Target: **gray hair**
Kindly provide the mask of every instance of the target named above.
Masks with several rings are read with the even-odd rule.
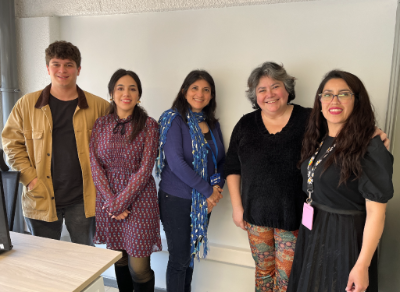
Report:
[[[247,97],[252,104],[253,109],[258,109],[261,107],[257,104],[256,89],[257,85],[258,87],[259,82],[262,77],[269,77],[278,81],[283,82],[286,90],[289,94],[288,101],[289,102],[295,99],[295,82],[296,78],[292,76],[287,73],[283,66],[273,62],[265,62],[260,66],[254,69],[250,75],[248,79],[248,89],[246,92]]]

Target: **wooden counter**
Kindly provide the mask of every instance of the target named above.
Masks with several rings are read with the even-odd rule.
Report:
[[[67,242],[60,241],[28,235],[10,232],[13,248],[11,251],[4,252],[0,253],[0,292],[30,291],[45,292],[81,291],[98,278],[105,270],[122,257],[122,253],[114,251]]]

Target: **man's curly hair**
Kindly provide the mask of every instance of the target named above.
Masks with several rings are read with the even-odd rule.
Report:
[[[48,66],[50,61],[52,58],[65,59],[69,59],[75,62],[78,68],[81,66],[81,55],[79,49],[71,43],[70,42],[62,41],[56,41],[51,44],[48,47],[45,51],[46,66],[47,65]]]

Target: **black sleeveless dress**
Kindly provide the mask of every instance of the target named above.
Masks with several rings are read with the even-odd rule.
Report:
[[[362,161],[363,173],[359,179],[352,178],[338,187],[341,169],[334,164],[324,171],[325,158],[317,168],[314,177],[314,191],[312,195],[314,211],[313,227],[311,231],[301,224],[295,250],[295,254],[287,292],[340,292],[345,291],[349,274],[357,260],[362,246],[362,239],[366,216],[365,199],[386,204],[393,195],[392,175],[393,169],[393,157],[387,150],[378,136],[371,140],[366,154]],[[377,252],[376,251],[369,269],[369,286],[366,292],[378,292]],[[321,158],[332,144],[335,138],[327,137],[315,161]],[[306,193],[307,185],[307,166],[309,158],[302,165],[303,189]],[[328,155],[332,155],[333,151]]]

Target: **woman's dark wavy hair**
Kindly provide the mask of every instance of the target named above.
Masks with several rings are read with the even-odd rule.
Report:
[[[137,85],[138,90],[139,94],[139,101],[142,95],[142,89],[141,82],[138,76],[135,72],[123,69],[118,69],[112,76],[109,82],[108,86],[108,90],[109,94],[112,99],[110,105],[108,109],[107,114],[117,114],[117,108],[113,98],[115,87],[119,79],[127,75],[133,78]],[[145,124],[148,117],[148,115],[144,108],[137,104],[134,108],[134,110],[132,114],[132,118],[131,122],[132,126],[132,132],[130,136],[131,143],[141,131],[145,128]]]
[[[308,123],[303,141],[303,145],[301,153],[301,160],[299,165],[313,155],[322,140],[328,133],[328,129],[327,122],[321,111],[321,103],[319,99],[319,95],[323,90],[327,82],[332,79],[343,79],[354,93],[354,108],[340,132],[335,139],[336,146],[333,154],[329,156],[325,164],[325,170],[334,163],[341,168],[339,185],[346,182],[350,177],[354,175],[356,179],[360,177],[362,173],[361,160],[367,151],[367,147],[375,130],[375,118],[372,105],[367,92],[361,80],[356,76],[350,73],[338,70],[333,70],[326,74],[317,91],[315,97],[314,105]]]
[[[209,103],[203,110],[206,118],[205,120],[211,129],[213,129],[218,121],[215,117],[215,112],[217,104],[216,101],[216,92],[215,85],[214,81],[212,77],[207,71],[203,70],[192,70],[186,77],[172,105],[172,109],[176,109],[183,118],[186,123],[187,121],[186,115],[190,106],[186,99],[186,95],[189,88],[193,83],[199,80],[204,80],[210,85],[211,89],[211,95],[212,97]]]

